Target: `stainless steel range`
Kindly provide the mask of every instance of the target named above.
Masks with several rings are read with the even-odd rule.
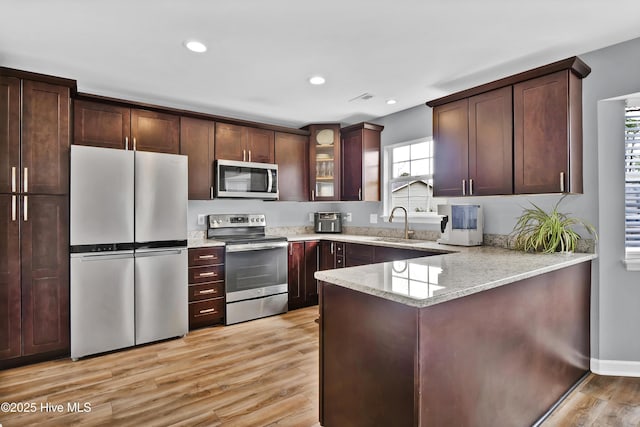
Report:
[[[227,325],[287,312],[288,303],[287,252],[288,243],[285,237],[265,236],[266,219],[264,214],[217,214],[208,216],[207,238],[225,242],[226,251],[225,262],[226,312],[225,320]]]

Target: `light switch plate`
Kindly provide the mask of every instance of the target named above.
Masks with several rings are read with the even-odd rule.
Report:
[[[200,225],[205,225],[205,219],[206,215],[202,214],[203,215],[198,215],[197,220],[197,224]]]
[[[372,223],[373,224],[378,222],[378,219],[377,214],[370,214],[370,223]]]
[[[308,215],[308,219],[310,223],[313,223],[314,221],[314,213],[312,212],[311,211]]]

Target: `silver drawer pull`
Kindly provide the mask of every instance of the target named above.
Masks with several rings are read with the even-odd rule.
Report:
[[[197,258],[201,259],[214,259],[218,258],[214,255],[202,255]]]
[[[202,295],[207,294],[211,294],[216,293],[218,292],[214,289],[207,289],[205,290],[199,291],[198,294]]]
[[[209,309],[201,310],[200,309],[199,314],[203,314],[212,313],[216,311],[214,308]]]
[[[200,272],[199,277],[211,277],[216,276],[216,273],[214,272],[207,272],[203,273],[201,273]]]

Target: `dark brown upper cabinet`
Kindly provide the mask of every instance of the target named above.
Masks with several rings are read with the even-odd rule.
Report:
[[[582,115],[581,78],[567,70],[565,70],[514,85],[514,149],[515,171],[514,178],[516,194],[567,192],[580,194],[583,190],[582,181]]]
[[[341,197],[343,201],[380,201],[380,145],[383,126],[367,123],[360,123],[340,129],[341,137],[342,163],[341,168],[342,172],[341,181],[342,186]]]
[[[213,198],[214,179],[215,175],[214,166],[214,160],[215,124],[213,121],[182,117],[180,121],[180,154],[188,155],[188,200],[207,200]]]
[[[216,123],[216,147],[215,158],[229,160],[246,161],[264,163],[274,163],[274,131],[270,130],[237,125],[225,123]]]
[[[590,68],[576,56],[428,102],[433,109],[434,161],[434,196],[522,194],[564,192],[582,193],[582,109],[581,80],[590,73]]]
[[[308,148],[309,142],[307,137],[303,135],[275,132],[275,161],[278,166],[279,196],[279,200],[284,201],[309,201],[309,159]]]
[[[74,144],[121,149],[130,149],[175,154],[179,154],[179,117],[175,115],[143,109],[133,108],[110,103],[75,99],[74,104]]]
[[[341,155],[340,124],[313,124],[302,129],[310,131],[309,140],[309,184],[311,192],[310,199],[313,201],[329,201],[340,200],[341,180]]]

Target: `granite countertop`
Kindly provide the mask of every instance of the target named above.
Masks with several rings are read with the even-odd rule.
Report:
[[[532,254],[492,247],[481,246],[470,248],[459,248],[460,252],[422,258],[315,272],[316,279],[418,308],[426,307],[501,286],[596,258],[595,254],[578,253],[570,254]]]

